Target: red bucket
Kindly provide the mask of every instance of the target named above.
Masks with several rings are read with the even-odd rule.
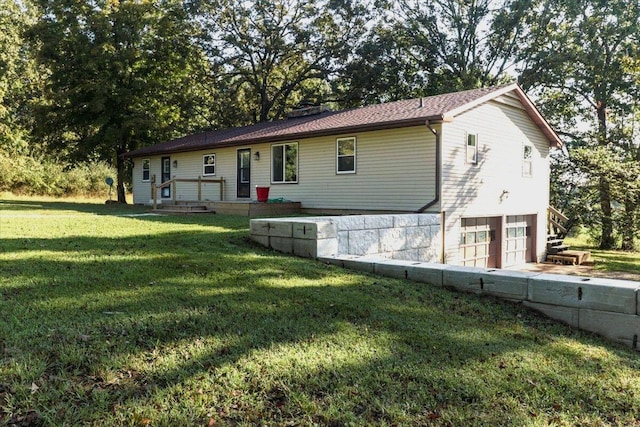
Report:
[[[258,202],[267,202],[268,200],[270,187],[262,187],[256,186],[256,188],[257,198]]]

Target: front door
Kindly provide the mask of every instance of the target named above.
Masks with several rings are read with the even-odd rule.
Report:
[[[165,183],[171,179],[171,164],[170,157],[161,157],[161,164],[162,167],[161,172],[161,183]],[[161,189],[161,198],[171,198],[171,190],[170,185],[166,187]]]
[[[250,198],[251,196],[250,178],[251,174],[251,149],[241,149],[237,151],[237,198]]]

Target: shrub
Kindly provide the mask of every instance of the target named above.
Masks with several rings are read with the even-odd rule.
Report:
[[[0,151],[0,191],[6,191],[18,194],[53,196],[89,196],[104,195],[108,190],[105,180],[108,176],[115,177],[115,169],[104,162],[81,163],[74,165],[69,165],[49,159],[22,155],[9,155]]]

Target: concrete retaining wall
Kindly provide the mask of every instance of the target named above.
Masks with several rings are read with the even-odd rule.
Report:
[[[399,215],[365,215],[263,219],[251,219],[251,238],[256,242],[284,253],[292,253],[299,256],[314,258],[340,255],[374,256],[378,258],[410,260],[429,262],[439,262],[442,245],[440,214],[401,214]]]
[[[320,257],[321,261],[360,271],[447,287],[480,295],[489,295],[517,302],[576,328],[590,331],[640,350],[638,339],[640,335],[640,282],[608,279],[546,274],[454,266],[421,262],[353,257],[353,256]]]

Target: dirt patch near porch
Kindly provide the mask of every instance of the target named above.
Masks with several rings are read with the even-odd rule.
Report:
[[[607,271],[597,270],[592,264],[578,265],[566,265],[550,263],[532,263],[511,268],[513,270],[555,274],[581,276],[597,277],[624,280],[640,281],[640,274],[634,273],[614,271]]]

